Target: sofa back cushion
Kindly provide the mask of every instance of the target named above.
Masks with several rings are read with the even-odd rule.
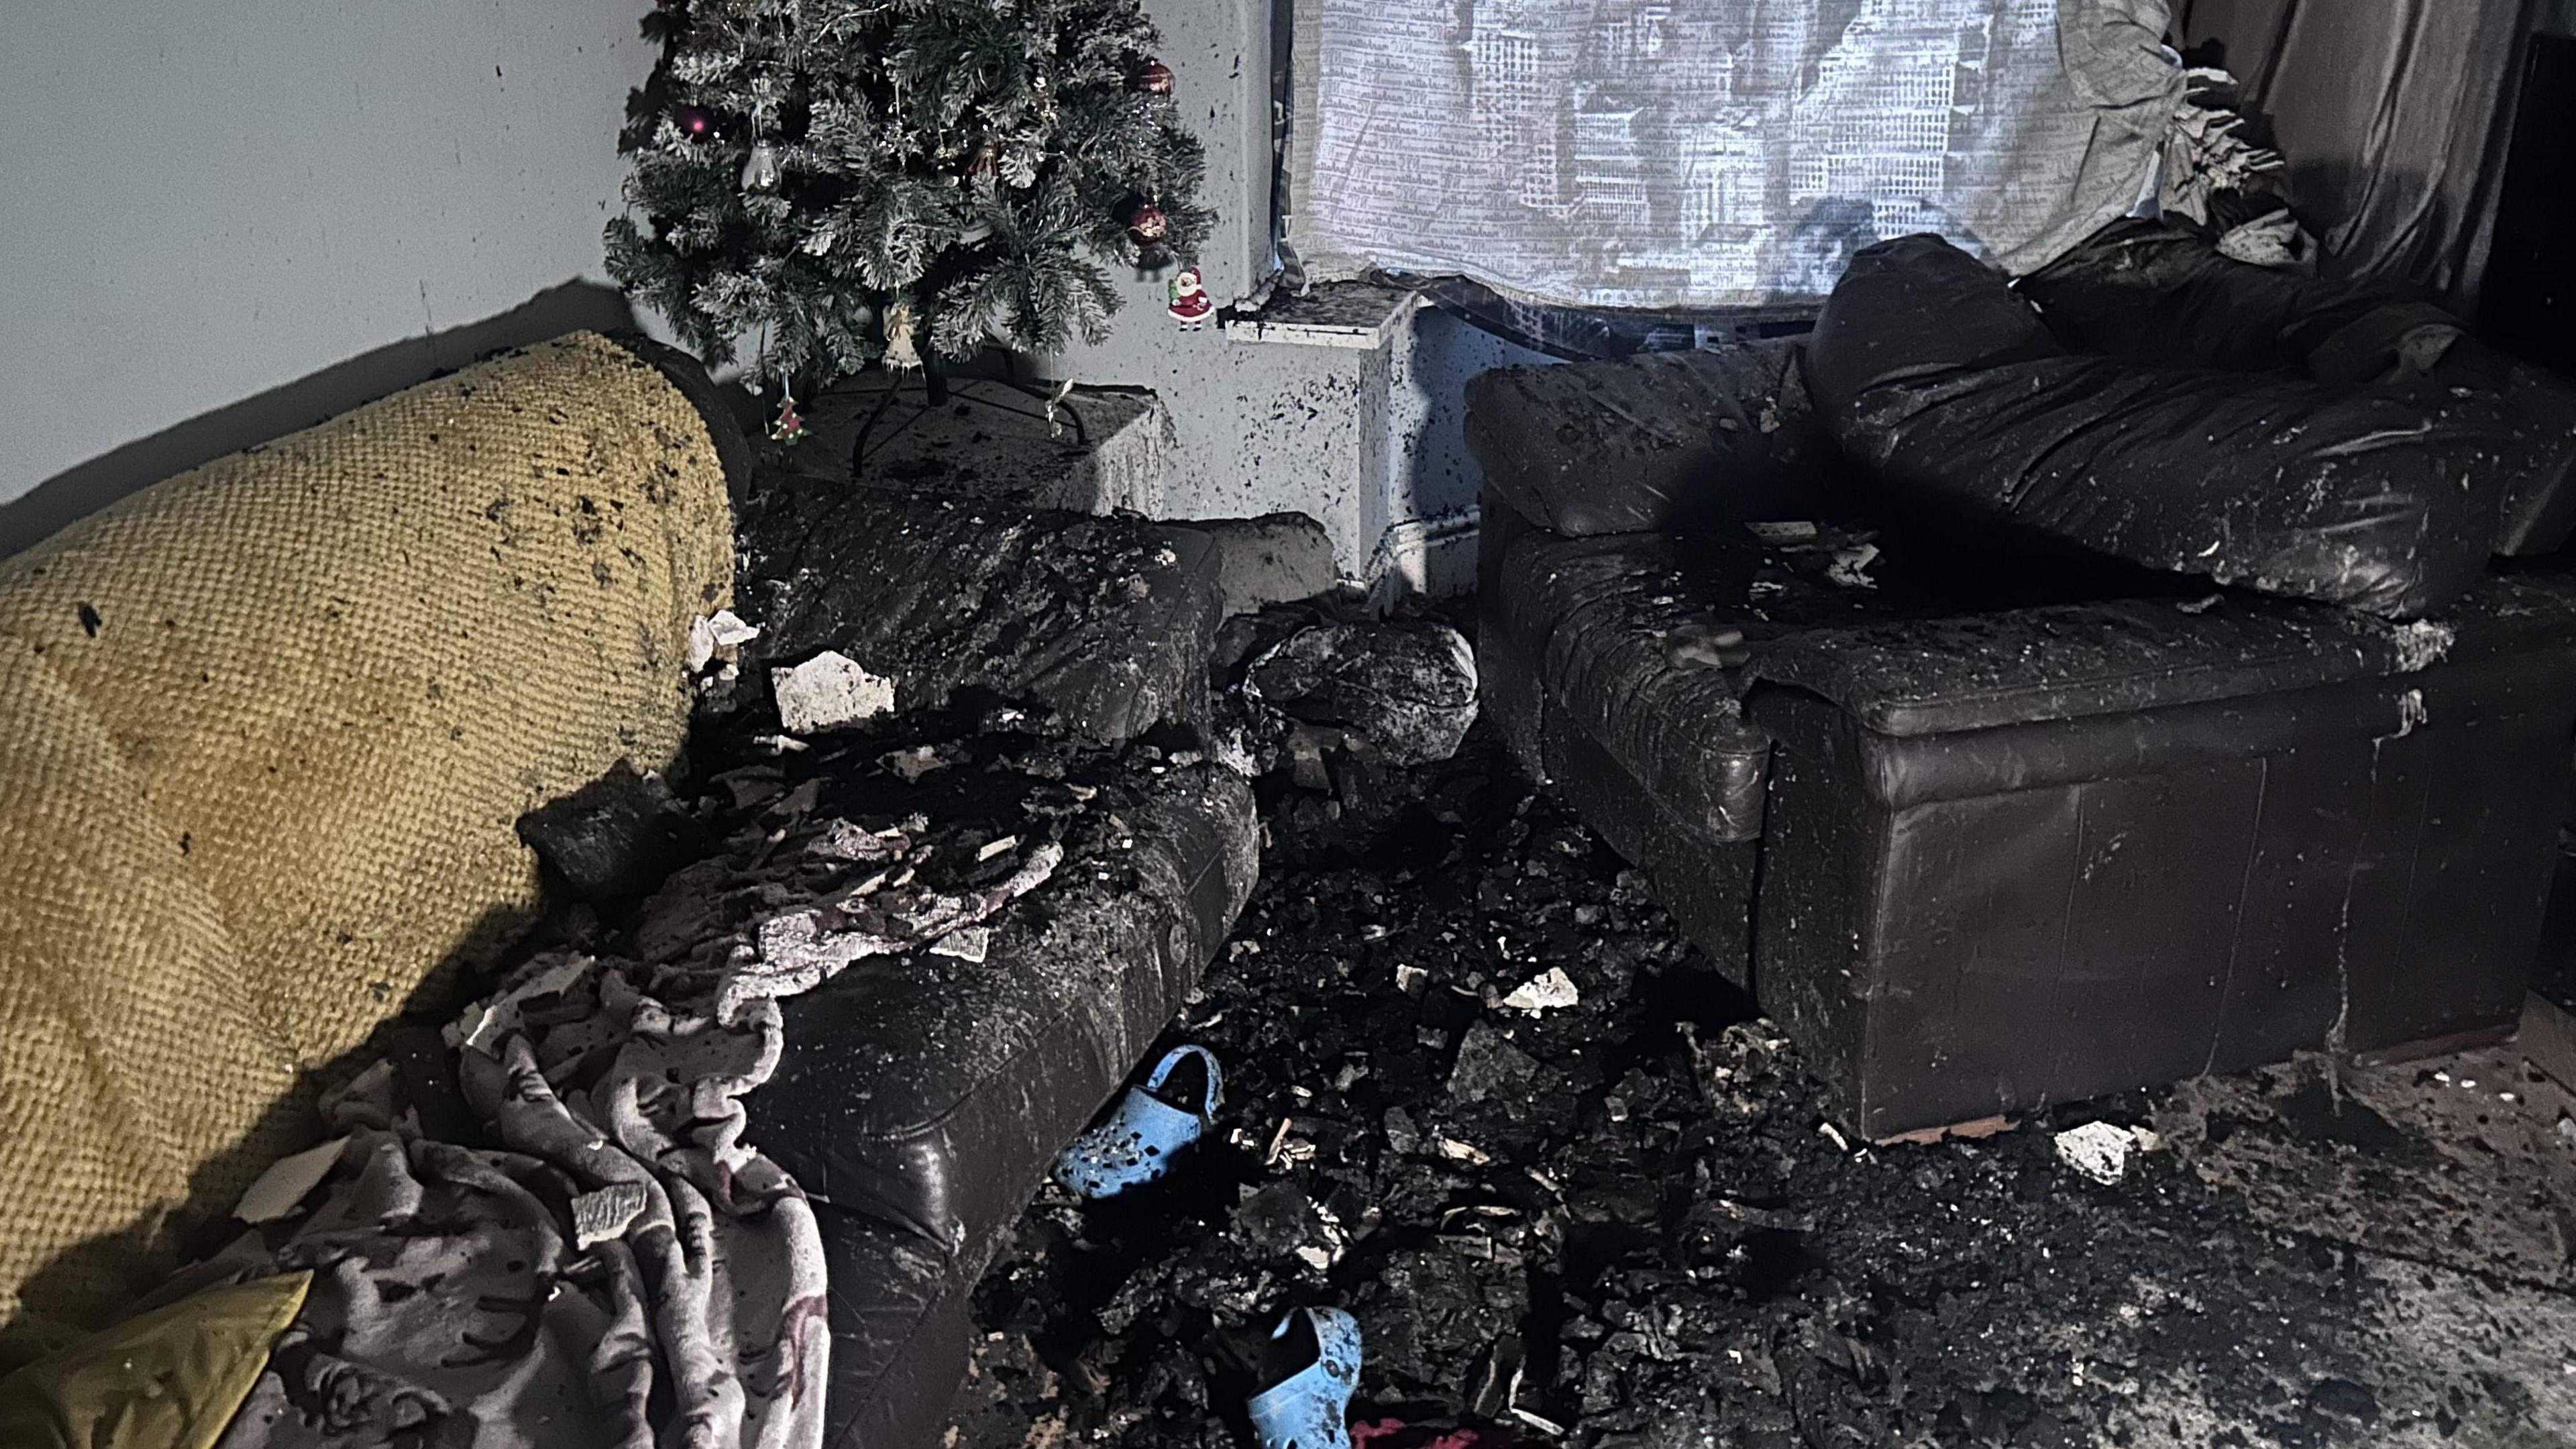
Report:
[[[1530,523],[1571,538],[1640,533],[1697,533],[1747,520],[1806,519],[1831,514],[1840,453],[1808,403],[1797,338],[1759,341],[1723,350],[1653,354],[1624,359],[1492,370],[1469,381],[1467,439],[1490,489]]]
[[[602,336],[575,334],[434,381],[137,493],[0,565],[0,898],[0,1299],[0,1315],[25,1333],[92,1323],[167,1263],[182,1207],[221,1212],[259,1168],[306,1133],[292,1091],[301,1073],[357,1046],[440,966],[488,958],[534,914],[538,870],[514,820],[626,759],[653,769],[676,753],[690,712],[682,665],[691,619],[730,600],[733,555],[726,481],[709,423],[664,373]]]

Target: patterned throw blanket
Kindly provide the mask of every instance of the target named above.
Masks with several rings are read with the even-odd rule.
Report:
[[[336,1140],[278,1166],[247,1194],[244,1217],[277,1216],[169,1286],[170,1297],[216,1282],[311,1269],[310,1296],[223,1439],[221,1449],[584,1449],[806,1449],[821,1442],[828,1345],[824,1261],[814,1216],[794,1182],[744,1141],[744,1096],[768,1079],[780,1055],[779,1009],[772,997],[748,999],[726,1025],[638,991],[627,964],[554,954],[536,959],[449,1030],[465,1105],[490,1134],[478,1144],[425,1136],[416,1074],[383,1060],[323,1102]]]

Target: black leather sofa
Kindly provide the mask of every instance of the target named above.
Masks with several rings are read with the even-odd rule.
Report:
[[[1008,907],[982,961],[915,956],[903,970],[851,970],[783,1006],[786,1048],[775,1075],[749,1102],[754,1138],[815,1198],[828,1261],[832,1342],[827,1442],[838,1449],[922,1449],[937,1442],[966,1366],[973,1287],[1065,1146],[1118,1088],[1198,982],[1257,878],[1258,831],[1250,782],[1178,744],[1208,711],[1208,659],[1223,612],[1217,551],[1202,531],[1130,517],[1097,517],[780,476],[765,481],[741,519],[745,610],[765,631],[746,651],[737,708],[756,701],[765,669],[833,648],[894,683],[899,711],[951,717],[964,735],[1016,709],[1052,717],[1092,761],[1125,760],[1083,809],[1052,879]],[[864,786],[867,808],[903,813],[906,786],[875,777]],[[994,805],[993,834],[1022,827],[1007,796]],[[1149,734],[1179,751],[1139,765],[1136,749]],[[976,770],[960,765],[926,778],[933,785]]]
[[[1115,812],[1130,833],[1069,854],[1053,881],[1012,906],[985,959],[919,977],[853,970],[785,1007],[787,1052],[751,1106],[763,1144],[817,1200],[831,1283],[832,1385],[827,1401],[829,1445],[894,1449],[935,1444],[967,1364],[971,1291],[1061,1150],[1113,1092],[1184,1002],[1248,896],[1256,873],[1257,832],[1249,783],[1216,765],[1171,771]]]
[[[1848,473],[1808,405],[1795,340],[1735,350],[1490,373],[1471,384],[1469,438],[1484,466],[1479,656],[1488,710],[1520,756],[1636,864],[1715,964],[1744,982],[1838,1088],[1848,1125],[1875,1139],[2321,1049],[2361,1052],[2511,1029],[2539,931],[2576,728],[2576,588],[2541,572],[2490,579],[2430,619],[2404,625],[2032,548],[2000,548],[1888,510]],[[1784,551],[1745,532],[1743,519],[1822,521],[1822,543]],[[1837,560],[1835,527],[1879,530]],[[1744,636],[1722,659],[1683,643]]]

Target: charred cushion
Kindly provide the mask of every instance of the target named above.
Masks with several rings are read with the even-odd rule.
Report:
[[[1723,351],[1655,354],[1615,361],[1488,371],[1468,383],[1468,440],[1492,490],[1531,523],[1569,537],[1648,532],[1698,532],[1740,520],[1814,517],[1831,476],[1836,449],[1813,415],[1798,364],[1799,343],[1783,338]]]
[[[828,484],[823,480],[792,477],[767,490],[742,525],[743,548],[757,584],[744,608],[764,632],[745,652],[747,666],[790,665],[831,649],[895,684],[897,709],[937,708],[966,691],[979,691],[1056,713],[1075,731],[1104,742],[1127,741],[1162,721],[1196,721],[1205,708],[1208,649],[1220,619],[1217,550],[1205,533],[1128,516],[1102,517]]]
[[[2152,567],[2409,618],[2459,598],[2486,569],[2512,464],[2514,423],[2496,398],[2466,390],[2330,386],[2282,375],[2182,370],[2066,353],[2001,275],[1938,238],[1915,235],[1861,250],[1822,313],[1808,363],[1820,406],[1844,448],[1888,485],[1981,517],[2028,525],[2087,548]]]

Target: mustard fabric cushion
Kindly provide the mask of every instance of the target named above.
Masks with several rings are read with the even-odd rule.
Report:
[[[311,1284],[310,1271],[218,1287],[129,1320],[0,1378],[0,1444],[15,1449],[211,1449],[259,1380],[275,1342],[301,1309]]]
[[[691,707],[683,663],[691,620],[730,601],[734,550],[725,476],[704,419],[664,374],[604,337],[579,332],[475,366],[144,490],[0,564],[0,1186],[0,1365],[105,1322],[172,1266],[185,1221],[224,1211],[267,1162],[313,1140],[303,1074],[358,1045],[442,965],[487,961],[535,915],[539,872],[515,819],[629,758],[639,770],[665,767],[680,747]]]

